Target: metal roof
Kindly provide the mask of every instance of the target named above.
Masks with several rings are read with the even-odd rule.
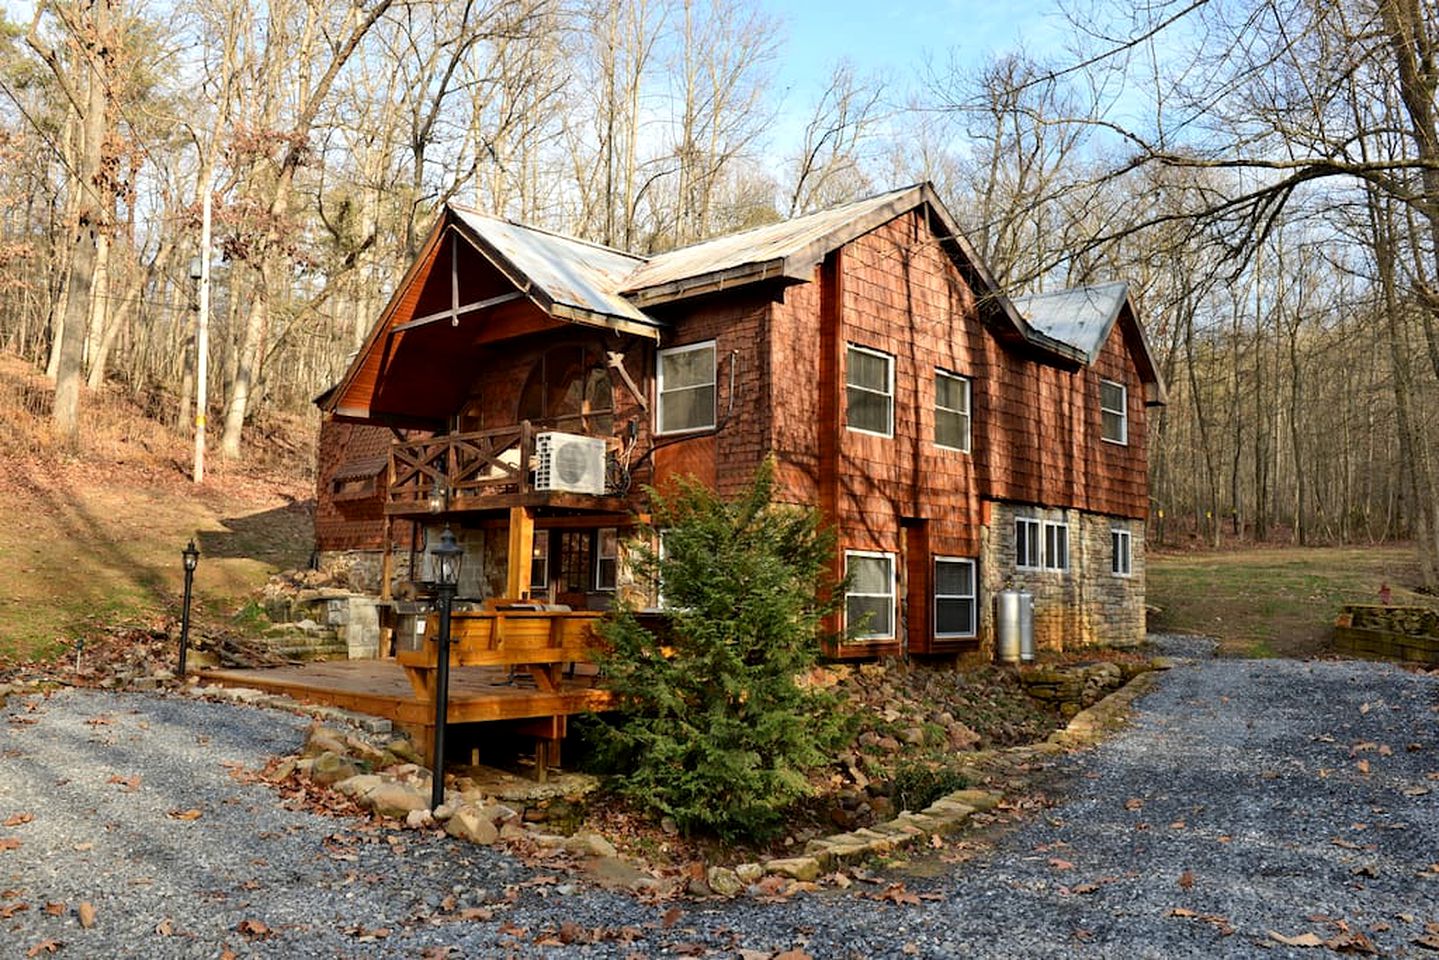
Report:
[[[660,325],[619,293],[625,279],[646,262],[643,258],[597,244],[520,224],[451,203],[448,207],[486,254],[504,271],[520,275],[510,277],[527,294],[539,293],[550,304],[655,327]]]
[[[742,283],[777,275],[805,280],[824,254],[913,207],[921,198],[921,187],[913,186],[888,192],[819,212],[713,239],[657,255],[639,267],[628,277],[623,289],[641,302],[671,298],[659,292],[665,287],[674,296],[702,286],[724,285],[727,278]]]
[[[1014,306],[1030,325],[1043,334],[1070,346],[1084,354],[1090,364],[1096,359],[1128,296],[1128,284],[1124,280],[1033,295],[1011,297]]]

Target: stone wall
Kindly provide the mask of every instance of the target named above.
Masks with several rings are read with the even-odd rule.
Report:
[[[1144,640],[1144,522],[1075,510],[993,502],[981,538],[980,576],[982,589],[980,627],[981,649],[992,658],[995,644],[994,613],[995,598],[1000,591],[1013,588],[1029,591],[1034,597],[1034,631],[1036,648],[1058,651],[1088,645],[1134,646]],[[1016,564],[1015,517],[1068,524],[1069,564],[1065,571],[1018,569]],[[1112,530],[1127,530],[1131,536],[1131,575],[1121,576],[1112,573]]]

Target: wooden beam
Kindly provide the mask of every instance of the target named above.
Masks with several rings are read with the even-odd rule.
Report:
[[[424,316],[396,326],[393,332],[401,332],[430,324],[446,318],[456,322],[460,316],[500,305],[523,298],[523,294],[517,290],[500,295]]]
[[[511,598],[529,598],[531,591],[531,566],[534,538],[534,520],[532,512],[523,505],[510,508],[506,590],[504,596]]]

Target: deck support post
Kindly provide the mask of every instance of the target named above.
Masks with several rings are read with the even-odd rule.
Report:
[[[532,588],[530,577],[535,532],[533,515],[528,507],[516,506],[510,508],[509,515],[507,575],[505,597],[512,599],[528,599]]]

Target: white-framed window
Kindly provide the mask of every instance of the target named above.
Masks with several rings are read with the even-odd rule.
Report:
[[[845,566],[850,582],[846,597],[846,628],[853,631],[850,637],[861,640],[892,639],[895,634],[895,613],[896,597],[894,573],[894,555],[890,553],[859,551],[845,551]]]
[[[1068,525],[1061,522],[1044,522],[1044,561],[1043,565],[1045,569],[1063,571],[1068,569]]]
[[[1111,569],[1114,576],[1125,577],[1132,576],[1132,536],[1130,531],[1121,529],[1111,529],[1111,535],[1112,557],[1111,562]]]
[[[1036,519],[1024,517],[1015,517],[1015,539],[1016,569],[1040,569],[1042,565],[1041,534],[1041,522]]]
[[[976,632],[976,565],[973,559],[945,557],[934,557],[934,631],[936,637],[973,637]]]
[[[847,411],[846,422],[848,429],[892,438],[894,425],[894,359],[890,354],[849,343],[847,351],[846,376]]]
[[[1100,380],[1100,403],[1102,418],[1102,440],[1122,445],[1127,445],[1127,386],[1107,380]]]
[[[659,435],[713,429],[716,425],[716,352],[715,341],[704,342],[658,350],[656,379],[657,386],[656,431]]]
[[[600,591],[613,591],[617,587],[618,533],[617,528],[601,528],[596,533],[595,590]]]
[[[935,444],[940,447],[969,453],[971,448],[971,384],[968,378],[936,369],[935,380]]]

